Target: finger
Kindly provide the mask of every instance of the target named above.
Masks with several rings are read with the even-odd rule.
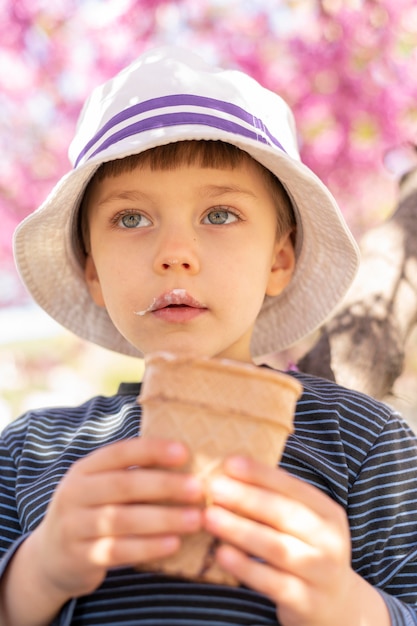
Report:
[[[78,485],[74,484],[72,488],[76,493],[76,497],[81,506],[96,506],[109,503],[114,504],[122,503],[129,504],[160,502],[181,503],[199,503],[203,501],[203,485],[197,477],[182,473],[155,469],[140,469],[135,469],[96,473],[83,478],[83,489],[79,490]]]
[[[306,503],[321,517],[325,517],[328,512],[329,497],[321,491],[300,478],[293,476],[282,468],[278,467],[269,467],[248,457],[232,457],[227,459],[224,465],[224,470],[226,474],[242,482],[263,487],[276,492],[291,499]]]
[[[202,509],[188,507],[140,506],[132,506],[104,506],[91,511],[84,511],[78,519],[79,527],[82,531],[80,536],[81,540],[103,537],[146,536],[153,536],[161,534],[188,534],[200,530],[202,526]]]
[[[233,466],[233,474],[239,475],[239,481],[222,476],[215,477],[209,484],[209,493],[212,501],[246,516],[272,526],[281,532],[288,533],[312,545],[325,545],[330,547],[332,540],[337,547],[341,534],[349,544],[349,528],[346,513],[337,503],[314,487],[290,475],[284,471],[269,468],[246,459],[239,459],[235,467],[231,461],[225,468],[230,471]],[[238,465],[240,470],[234,471]]]
[[[243,584],[262,593],[270,598],[277,607],[279,623],[286,624],[334,624],[345,623],[345,617],[350,625],[349,615],[352,601],[348,599],[358,597],[358,581],[363,584],[363,580],[349,568],[344,573],[343,578],[332,579],[328,578],[326,586],[322,586],[314,579],[306,582],[303,578],[289,572],[270,567],[268,563],[261,562],[252,558],[234,546],[222,544],[216,551],[216,560],[222,568],[233,575]]]
[[[87,560],[94,565],[107,568],[122,566],[134,566],[155,559],[164,557],[174,553],[178,550],[181,544],[179,536],[166,535],[164,536],[158,536],[142,538],[134,537],[110,538],[106,537],[93,542],[84,542],[80,544],[80,559]]]
[[[277,605],[280,615],[285,613],[287,607],[299,607],[299,613],[310,618],[313,614],[310,590],[301,579],[288,573],[271,568],[266,564],[255,560],[235,547],[228,545],[221,545],[216,551],[216,560],[222,568],[233,575],[243,584],[267,596]]]
[[[185,464],[188,459],[189,453],[186,447],[183,443],[166,439],[149,437],[145,438],[135,437],[136,438],[121,441],[101,447],[75,463],[73,467],[84,473],[95,473],[101,471],[108,471],[140,466],[145,467],[178,468]]]
[[[317,533],[322,525],[322,520],[312,511],[302,504],[277,493],[269,492],[264,489],[236,481],[220,475],[210,482],[209,490],[211,501],[216,504],[233,511],[240,516],[246,517],[271,527],[277,531],[289,534],[308,543],[313,539],[312,535]]]
[[[231,544],[243,552],[254,556],[264,561],[275,568],[292,574],[307,581],[311,581],[316,579],[318,561],[320,556],[317,550],[294,537],[280,533],[269,527],[239,516],[220,507],[212,506],[204,513],[205,527],[208,532],[218,537],[226,543]]]

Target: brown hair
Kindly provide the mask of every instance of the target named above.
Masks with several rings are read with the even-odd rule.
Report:
[[[221,141],[203,140],[188,140],[167,144],[149,149],[143,152],[101,164],[89,182],[83,196],[78,213],[75,230],[76,247],[84,258],[89,248],[88,205],[90,193],[95,182],[100,182],[109,177],[114,177],[137,168],[148,166],[152,170],[165,170],[174,169],[179,165],[198,165],[204,168],[234,168],[249,160],[258,167],[273,198],[277,211],[277,235],[281,236],[290,231],[294,239],[296,224],[292,206],[284,187],[274,174],[255,160],[247,153],[233,145]]]

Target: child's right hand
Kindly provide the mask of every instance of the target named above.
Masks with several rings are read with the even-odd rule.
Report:
[[[25,551],[32,556],[28,567],[35,568],[37,577],[56,597],[69,598],[89,594],[101,584],[109,568],[132,565],[173,553],[179,548],[181,535],[198,531],[202,526],[202,514],[199,506],[203,501],[203,490],[197,479],[179,471],[188,458],[188,452],[182,444],[162,439],[139,438],[114,443],[93,452],[73,465],[58,486],[42,522],[26,541]]]

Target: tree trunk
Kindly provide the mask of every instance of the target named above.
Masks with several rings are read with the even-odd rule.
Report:
[[[300,370],[334,380],[343,385],[366,393],[381,400],[390,393],[394,383],[403,370],[405,342],[417,321],[417,168],[404,177],[400,184],[398,208],[390,219],[367,233],[360,242],[362,258],[360,269],[353,285],[337,313],[322,329],[317,343],[297,364]]]

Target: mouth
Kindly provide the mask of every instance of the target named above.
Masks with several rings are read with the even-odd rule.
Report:
[[[206,306],[195,299],[184,289],[174,289],[164,293],[153,300],[147,308],[141,311],[135,311],[135,315],[143,316],[149,313],[154,315],[159,318],[175,322],[187,321],[202,312],[207,310]]]

